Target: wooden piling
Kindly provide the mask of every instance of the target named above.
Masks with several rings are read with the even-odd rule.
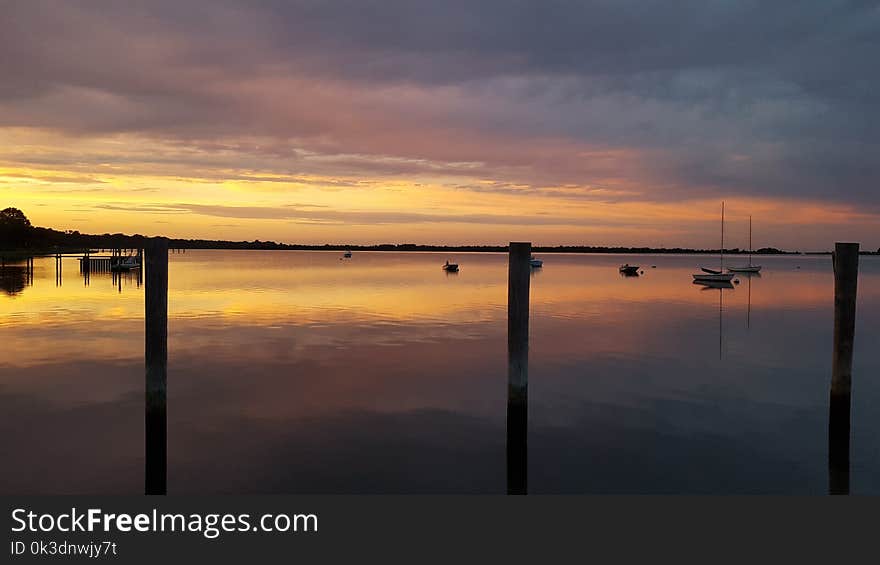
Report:
[[[857,293],[859,250],[859,243],[836,243],[833,256],[834,278],[834,332],[832,366],[832,375],[829,406],[829,431],[828,435],[829,447],[829,494],[849,494],[852,369]]]
[[[168,239],[157,238],[149,241],[145,255],[146,266],[145,297],[145,357],[146,379],[145,418],[145,495],[164,495],[167,491],[167,417],[166,409],[167,401],[167,356],[168,284]]]
[[[531,243],[511,242],[509,249],[508,318],[508,396],[507,419],[507,474],[508,494],[527,494],[527,475],[528,459],[527,455],[528,409],[527,391],[528,385],[529,300],[530,296],[530,269]]]
[[[143,247],[137,250],[138,265],[137,274],[137,287],[139,288],[143,284],[144,264],[144,252]]]

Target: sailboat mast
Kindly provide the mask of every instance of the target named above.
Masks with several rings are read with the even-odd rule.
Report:
[[[722,202],[722,211],[721,234],[721,240],[720,261],[722,270],[723,272],[723,266],[724,244],[724,222],[725,218],[724,213],[724,202]]]
[[[753,250],[752,241],[752,217],[750,214],[750,219],[749,240],[749,266],[753,265],[752,264],[752,248]]]

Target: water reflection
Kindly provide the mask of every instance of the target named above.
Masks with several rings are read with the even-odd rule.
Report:
[[[723,302],[723,294],[725,290],[734,290],[734,284],[728,281],[695,281],[691,284],[702,287],[701,292],[718,290],[718,348],[719,360],[723,359],[723,315],[724,311]]]
[[[758,273],[745,273],[741,274],[741,277],[745,278],[747,282],[747,328],[751,328],[751,310],[752,304],[751,300],[752,294],[752,279],[760,279],[762,274]]]
[[[7,296],[16,296],[22,293],[26,288],[32,284],[33,271],[29,260],[25,265],[13,264],[5,264],[0,267],[0,288]]]
[[[452,285],[438,267],[445,255],[358,253],[355,261],[339,261],[337,253],[190,252],[171,256],[169,349],[168,478],[170,493],[253,492],[507,492],[505,445],[509,397],[498,378],[505,373],[507,255],[458,256],[464,267]],[[697,291],[689,282],[694,258],[549,255],[541,276],[533,276],[530,358],[528,489],[532,492],[743,492],[820,493],[828,489],[827,403],[832,278],[827,258],[768,258],[761,281],[746,281],[737,289]],[[13,297],[0,293],[0,338],[14,355],[0,358],[0,451],[15,454],[17,465],[0,469],[0,484],[5,492],[141,492],[143,487],[143,289],[123,280],[123,294],[108,274],[105,284],[53,286],[51,264],[37,258],[33,284]],[[865,380],[854,397],[852,491],[880,493],[880,417],[870,407],[880,401],[880,385]],[[867,257],[859,296],[859,352],[880,346],[880,268]],[[636,260],[658,266],[641,285],[619,278],[618,265]],[[856,355],[857,370],[872,375],[880,366],[872,355]],[[724,331],[724,360],[717,359],[718,335]]]
[[[851,430],[851,399],[847,396],[831,394],[829,404],[828,450],[829,494],[836,495],[845,495],[850,494],[850,452]]]

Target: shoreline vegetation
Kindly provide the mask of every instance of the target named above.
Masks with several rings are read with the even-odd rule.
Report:
[[[12,207],[0,212],[0,253],[6,260],[44,255],[83,253],[89,250],[102,249],[142,249],[150,237],[138,234],[83,234],[77,231],[59,231],[54,229],[32,226],[23,213]],[[364,245],[344,244],[288,244],[271,241],[237,241],[169,238],[169,248],[180,250],[267,250],[352,251],[425,252],[508,252],[508,245],[430,245],[409,243]],[[570,245],[548,246],[535,245],[532,249],[536,253],[648,254],[719,254],[719,249],[701,249],[685,248]],[[803,252],[781,250],[770,246],[752,251],[757,255],[828,255],[830,251]],[[725,248],[723,253],[732,255],[747,254],[748,250],[736,248]],[[880,255],[879,248],[877,252],[862,251],[864,255]]]

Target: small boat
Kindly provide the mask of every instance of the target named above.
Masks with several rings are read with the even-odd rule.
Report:
[[[534,257],[535,256],[531,256],[529,260],[530,266],[533,268],[541,268],[543,265],[543,261]]]
[[[625,264],[619,267],[619,272],[625,275],[630,276],[637,276],[639,273],[639,266],[633,265]]]
[[[749,230],[749,260],[748,265],[742,266],[729,267],[727,271],[735,273],[758,273],[762,270],[760,265],[752,265],[752,218],[750,215]]]
[[[762,266],[748,265],[747,266],[729,267],[728,271],[732,273],[760,273]]]
[[[111,271],[116,272],[123,272],[138,269],[140,266],[140,262],[137,257],[131,256],[120,259],[115,263],[111,266]]]
[[[695,282],[700,283],[729,283],[734,278],[735,274],[733,273],[721,273],[713,274],[705,273],[703,274],[694,274],[693,277]]]
[[[451,263],[448,259],[445,264],[443,266],[443,270],[447,271],[448,272],[458,272],[459,270],[459,265],[456,263]]]
[[[343,255],[343,258],[351,258],[352,256],[352,254],[351,250],[346,250]]]

